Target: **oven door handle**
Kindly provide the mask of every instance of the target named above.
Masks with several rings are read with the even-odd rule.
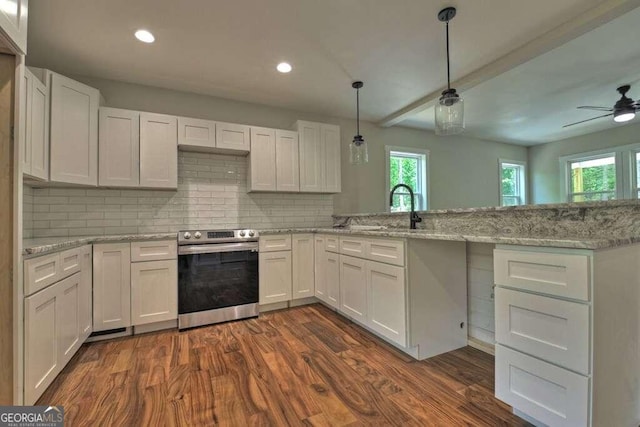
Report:
[[[258,252],[259,247],[257,242],[246,242],[242,243],[214,244],[191,245],[187,246],[180,246],[178,250],[178,255],[202,254],[211,253],[232,252],[245,251]]]

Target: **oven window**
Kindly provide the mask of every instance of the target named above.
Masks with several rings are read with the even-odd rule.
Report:
[[[258,252],[245,251],[233,252],[202,254],[180,255],[178,261],[179,281],[179,314],[184,314],[258,302]]]

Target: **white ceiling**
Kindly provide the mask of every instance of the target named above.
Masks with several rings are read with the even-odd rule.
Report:
[[[624,84],[632,84],[628,97],[636,99],[640,97],[640,7],[561,46],[466,91],[463,95],[465,103],[466,134],[481,138],[527,145],[533,145],[585,134],[620,126],[609,117],[563,129],[563,125],[606,114],[601,112],[575,109],[580,105],[602,106],[611,107],[621,97],[615,89]],[[434,112],[432,107],[405,121],[401,125],[430,129],[434,129]],[[639,117],[625,125],[640,123]]]
[[[28,64],[47,67],[63,73],[99,77],[193,92],[341,117],[354,117],[354,95],[349,83],[359,78],[366,83],[361,93],[362,117],[368,120],[377,121],[445,85],[444,25],[436,20],[436,14],[443,6],[458,6],[458,15],[451,25],[453,80],[464,76],[602,2],[598,0],[475,1],[395,0],[232,0],[102,0],[56,0],[30,2]],[[542,120],[548,104],[546,97],[540,104],[540,94],[550,91],[533,85],[548,78],[539,78],[515,88],[506,87],[503,96],[513,101],[525,91],[522,105],[535,104],[536,120]],[[469,91],[469,132],[491,137],[490,126],[482,127],[479,123],[487,122],[491,115],[479,112],[474,104],[488,107],[486,92],[476,97]],[[609,89],[617,78],[600,79],[597,86],[586,73],[570,83],[576,72],[560,78],[565,82],[564,93],[581,85]],[[595,88],[582,100],[572,99],[570,104],[613,102]],[[155,44],[147,45],[134,40],[133,33],[137,28],[148,28],[156,37]],[[496,120],[520,121],[523,109],[507,109]],[[294,72],[282,76],[273,69],[282,59],[292,63]],[[428,122],[417,118],[406,124],[429,127]],[[561,122],[583,117],[577,114],[566,113]],[[535,73],[519,76],[516,71],[515,80],[521,83]],[[496,134],[497,139],[521,140]]]

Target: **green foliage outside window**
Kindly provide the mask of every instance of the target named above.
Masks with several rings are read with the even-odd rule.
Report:
[[[615,198],[616,182],[616,175],[615,164],[606,164],[596,166],[572,168],[572,193],[596,193],[594,194],[578,194],[573,197],[573,201],[578,201],[609,200]]]
[[[390,190],[396,185],[402,183],[410,186],[415,191],[419,190],[418,181],[419,166],[417,158],[397,156],[390,156]],[[403,188],[397,190],[396,195],[393,200],[392,211],[409,211],[411,202],[408,194],[403,195],[399,193],[409,193]],[[415,204],[418,205],[417,199]]]

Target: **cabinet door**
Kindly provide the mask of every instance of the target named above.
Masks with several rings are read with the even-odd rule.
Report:
[[[99,118],[99,186],[136,187],[140,185],[140,113],[134,111],[102,107],[100,111]]]
[[[286,192],[300,192],[299,148],[298,137],[297,132],[276,130],[276,159],[275,163],[277,191]]]
[[[131,308],[133,325],[140,325],[157,322],[177,319],[177,260],[165,260],[131,263]]]
[[[25,66],[21,66],[24,70],[23,77],[19,88],[20,92],[19,106],[20,110],[19,138],[21,150],[21,159],[23,174],[31,175],[32,150],[30,134],[31,129],[30,122],[32,96],[31,95],[33,88],[32,82],[36,78]]]
[[[27,137],[30,141],[31,167],[30,176],[46,181],[49,177],[49,94],[47,86],[34,76],[31,79],[29,108]]]
[[[25,319],[24,343],[25,347],[25,404],[32,405],[51,383],[62,368],[59,349],[60,348],[58,328],[57,329],[60,306],[58,292],[59,288],[56,284],[24,299]]]
[[[326,302],[331,306],[337,309],[340,307],[340,256],[337,254],[329,252],[325,252],[325,264],[326,268],[325,272],[326,294]]]
[[[93,258],[93,319],[94,331],[100,331],[131,326],[130,299],[131,288],[130,273],[130,243],[115,243],[113,244],[100,244],[94,245]]]
[[[80,315],[82,274],[78,272],[54,285],[60,289],[58,294],[59,308],[58,315],[59,331],[59,355],[58,359],[63,366],[67,364],[82,344],[81,335],[81,326]]]
[[[212,149],[215,148],[215,122],[211,121],[190,118],[178,117],[178,146],[191,147],[196,147]]]
[[[324,191],[324,181],[325,155],[320,136],[320,125],[316,123],[302,122],[298,122],[299,146],[300,187],[300,192],[320,192]]]
[[[326,276],[327,264],[324,246],[325,246],[324,237],[316,235],[314,239],[314,249],[315,267],[314,265],[315,273],[315,296],[323,301],[327,302],[327,289]]]
[[[250,130],[249,126],[217,122],[216,125],[216,148],[223,150],[228,150],[246,153],[250,151]]]
[[[57,182],[97,186],[98,178],[98,113],[99,91],[81,83],[55,73],[51,73],[50,152],[50,181]]]
[[[147,188],[162,188],[173,189],[177,188],[177,121],[176,117],[166,115],[147,113],[140,113],[140,186]]]
[[[292,299],[310,297],[314,296],[315,290],[315,282],[314,265],[315,261],[314,252],[314,234],[300,234],[298,235],[293,235],[292,249],[293,267],[293,290]]]
[[[81,341],[85,341],[93,331],[93,321],[92,308],[93,304],[92,291],[93,274],[92,257],[92,246],[89,245],[82,248],[81,274],[80,299],[80,327]]]
[[[347,256],[340,256],[340,311],[360,322],[366,325],[367,317],[367,289],[365,260],[360,259]]]
[[[62,270],[60,256],[59,252],[30,259],[24,261],[24,289],[25,295],[30,295],[53,284],[62,278]]]
[[[276,191],[276,163],[275,130],[271,129],[251,127],[251,151],[249,157],[249,183],[251,191]]]
[[[260,304],[267,304],[291,300],[292,292],[292,260],[290,251],[285,251],[281,252],[259,253],[260,300]]]
[[[323,191],[330,193],[337,193],[341,192],[341,155],[340,132],[339,126],[322,124],[321,127],[321,138],[325,153],[325,162],[324,185]]]
[[[0,9],[0,28],[3,33],[1,37],[6,40],[9,45],[13,47],[14,53],[27,54],[27,32],[28,10],[28,0],[3,0]]]
[[[371,261],[366,261],[366,271],[368,291],[368,326],[381,335],[402,346],[406,346],[406,307],[405,268],[393,266]]]

